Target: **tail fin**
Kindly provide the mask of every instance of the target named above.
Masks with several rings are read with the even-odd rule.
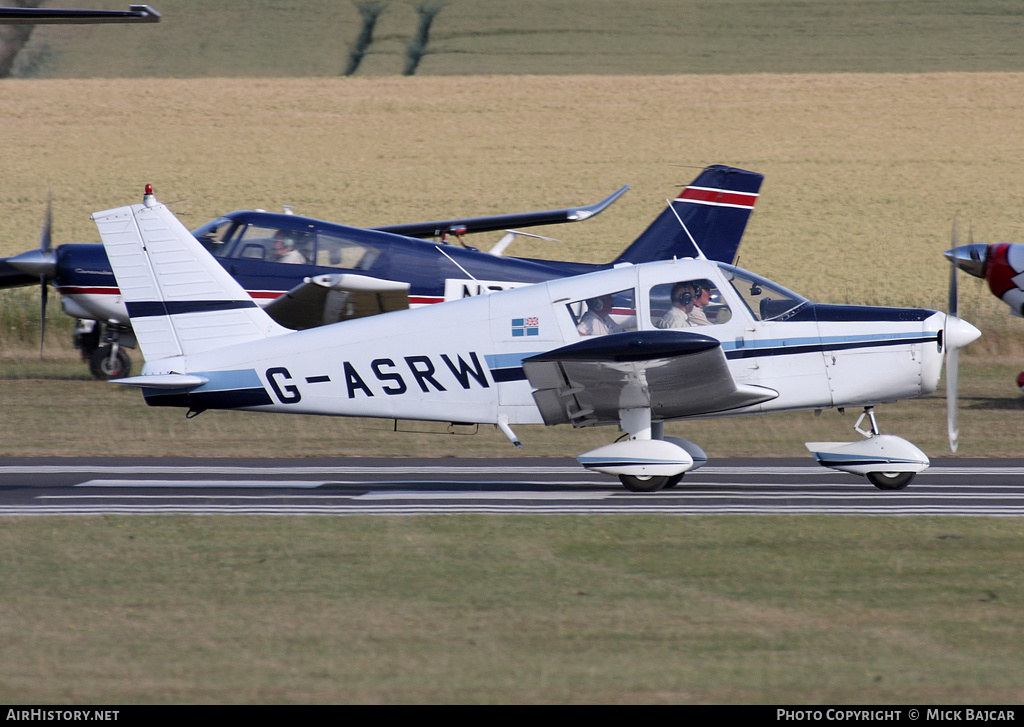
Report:
[[[95,213],[90,217],[96,223],[142,352],[147,361],[192,354],[289,332],[274,322],[164,205],[158,203],[148,187],[143,203]]]
[[[655,260],[703,256],[710,259],[731,264],[734,260],[746,225],[753,210],[763,178],[761,174],[727,166],[713,165],[704,169],[629,247],[613,263],[640,263]]]

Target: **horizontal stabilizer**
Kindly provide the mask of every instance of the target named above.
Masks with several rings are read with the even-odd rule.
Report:
[[[162,389],[193,389],[210,382],[208,378],[194,375],[170,373],[166,374],[145,375],[111,380],[113,384],[143,388]]]
[[[618,423],[620,409],[650,408],[653,419],[662,420],[715,413],[751,406],[776,398],[779,392],[764,387],[735,384],[719,341],[700,334],[676,330],[659,330],[618,333],[587,340],[523,360],[524,371],[534,389],[534,398],[546,424],[572,423],[576,427]]]
[[[381,279],[354,274],[329,274],[309,278],[267,305],[263,310],[282,326],[296,330],[302,330],[332,323],[409,308],[409,283]]]

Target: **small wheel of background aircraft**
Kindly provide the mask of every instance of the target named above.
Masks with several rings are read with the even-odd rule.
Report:
[[[754,172],[717,165],[704,169],[621,255],[606,265],[509,257],[502,253],[510,238],[523,228],[587,220],[606,209],[630,188],[626,185],[596,204],[543,211],[384,226],[370,229],[355,228],[293,214],[279,214],[260,211],[236,211],[202,225],[193,233],[268,313],[283,326],[297,330],[383,312],[398,306],[414,307],[632,263],[695,255],[696,244],[711,258],[732,263],[764,177]],[[49,284],[60,294],[63,312],[77,320],[73,342],[88,363],[99,348],[112,353],[136,347],[136,341],[122,297],[101,244],[64,244],[54,248],[51,241],[51,205],[48,201],[38,248],[0,261],[0,288],[39,284],[44,322]],[[425,238],[462,241],[463,235],[505,230],[506,234],[490,253],[457,244],[438,244]],[[104,371],[119,369],[112,359],[103,367],[90,367],[96,377],[105,378]],[[687,236],[676,219],[685,221]]]
[[[618,477],[627,490],[648,492],[667,486],[708,461],[698,444],[665,435],[666,421],[856,406],[865,410],[855,426],[862,440],[806,443],[821,465],[866,476],[880,489],[901,487],[930,464],[926,455],[908,441],[879,431],[873,407],[879,402],[927,395],[936,389],[944,361],[947,366],[950,442],[955,449],[956,352],[981,334],[956,314],[956,266],[951,266],[950,313],[918,309],[817,304],[751,272],[702,256],[624,265],[478,296],[293,332],[274,321],[152,193],[142,203],[93,214],[146,361],[141,374],[113,382],[141,388],[148,405],[186,407],[190,416],[212,409],[493,424],[517,447],[523,447],[512,426],[523,424],[619,427],[626,438],[578,456],[583,467]]]

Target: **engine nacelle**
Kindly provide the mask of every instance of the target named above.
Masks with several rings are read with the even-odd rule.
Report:
[[[930,462],[927,456],[917,447],[908,441],[893,435],[878,434],[869,438],[851,442],[806,442],[806,446],[822,466],[859,475],[879,472],[894,473],[918,473],[929,467]]]

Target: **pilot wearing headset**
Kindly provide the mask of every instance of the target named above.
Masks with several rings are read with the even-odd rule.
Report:
[[[579,333],[586,336],[603,335],[611,333],[623,332],[623,328],[614,320],[610,316],[613,306],[613,297],[610,293],[602,296],[587,300],[588,310],[581,319],[577,327]]]
[[[675,284],[671,291],[672,308],[655,323],[656,327],[663,329],[711,325],[703,310],[710,300],[710,286],[704,281],[687,281]]]
[[[275,235],[272,244],[271,251],[275,258],[273,262],[284,263],[303,264],[307,262],[304,255],[296,248],[294,238],[284,230],[280,230]]]

